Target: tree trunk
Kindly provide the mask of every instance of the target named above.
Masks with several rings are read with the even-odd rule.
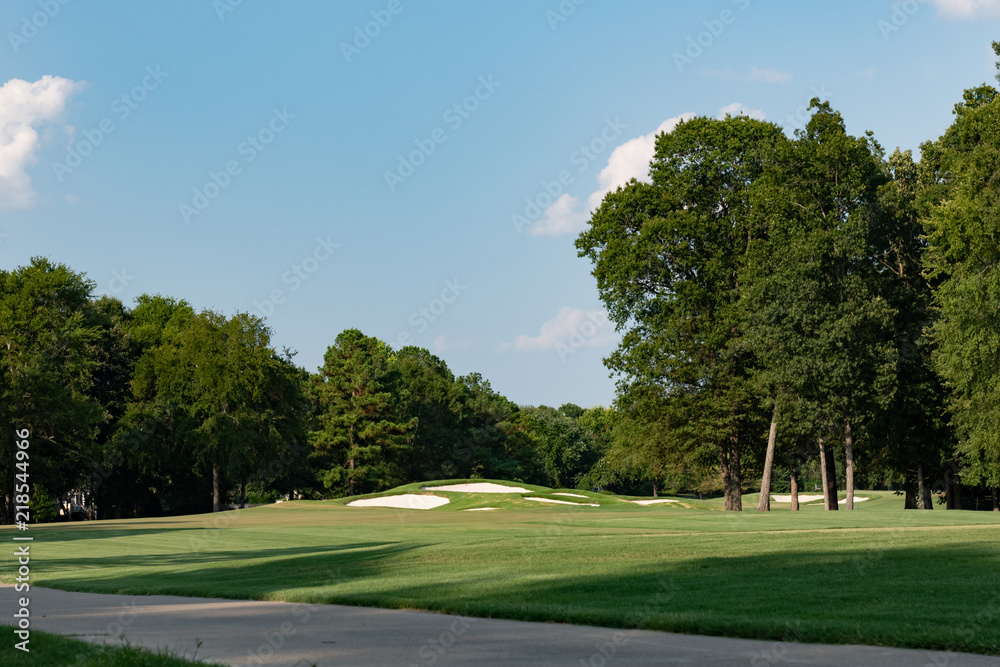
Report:
[[[657,482],[654,480],[652,484],[653,498],[657,498],[658,496],[658,491]]]
[[[956,475],[953,484],[953,486],[955,497],[954,503],[955,501],[954,509],[959,510],[963,509],[961,487],[960,481]]]
[[[828,478],[827,454],[823,438],[818,438],[819,447],[819,451],[821,478],[821,484],[823,493],[825,510],[830,510],[830,504]]]
[[[822,478],[824,490],[824,501],[825,507],[828,511],[839,510],[837,495],[837,487],[834,455],[832,449],[826,448],[824,441],[820,438],[820,446],[821,466],[824,472]]]
[[[738,435],[732,435],[724,445],[720,447],[720,469],[723,485],[726,511],[742,511],[740,461],[739,442]]]
[[[921,461],[918,465],[917,471],[918,479],[919,507],[922,510],[933,510],[933,505],[930,487],[926,482],[923,465]]]
[[[790,476],[791,511],[799,511],[798,484],[796,462],[790,458],[789,462]]]
[[[771,480],[776,443],[778,410],[777,404],[775,404],[770,427],[760,494],[757,507],[757,512],[770,511],[770,498]]]
[[[845,510],[854,510],[854,472],[853,449],[853,439],[852,426],[849,419],[845,419],[845,475],[846,497]]]
[[[998,492],[998,488],[994,487],[992,490],[992,511],[996,512],[1000,512],[1000,492]]]
[[[831,501],[831,510],[839,510],[839,505],[837,495],[837,483],[834,451],[831,447],[828,452],[827,459],[828,472],[827,479],[829,487],[829,494]]]
[[[220,512],[220,496],[219,481],[218,468],[216,463],[213,463],[212,475],[213,487],[213,503],[212,512]]]
[[[245,489],[246,484],[245,479],[241,483],[241,492],[240,505],[241,509],[246,509],[246,487]]]
[[[912,489],[908,488],[905,490],[904,503],[904,509],[917,509],[918,505],[917,504],[916,496]]]
[[[355,495],[355,482],[353,474],[355,467],[355,461],[352,457],[349,462],[349,469],[351,470],[351,474],[349,480],[349,491],[348,495],[351,496]]]

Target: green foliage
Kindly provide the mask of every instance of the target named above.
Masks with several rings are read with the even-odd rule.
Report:
[[[42,487],[36,485],[32,490],[29,502],[30,514],[33,521],[37,523],[48,523],[56,520],[58,514],[56,508],[56,499]]]
[[[352,495],[393,487],[404,479],[400,464],[411,446],[411,436],[417,425],[417,418],[403,418],[392,400],[398,386],[401,374],[392,368],[393,353],[390,347],[378,339],[366,336],[356,329],[349,329],[338,335],[334,345],[327,349],[320,372],[312,378],[311,388],[315,411],[315,425],[311,437],[321,469],[320,478],[327,488],[339,495]]]
[[[558,410],[545,406],[534,408],[523,408],[521,421],[533,441],[533,445],[551,486],[571,488],[577,486],[583,477],[593,466],[599,457],[599,452],[593,435],[574,419],[566,415],[562,408]]]
[[[88,321],[87,311],[94,282],[64,266],[36,256],[29,265],[10,271],[0,271],[0,422],[3,436],[0,442],[0,472],[4,479],[13,479],[13,429],[29,429],[32,483],[55,489],[63,488],[76,472],[92,455],[92,439],[103,418],[101,405],[92,395],[94,372],[100,360],[97,350],[98,329]]]
[[[1000,485],[1000,267],[1000,189],[997,184],[1000,170],[1000,96],[994,88],[983,86],[966,92],[963,104],[956,106],[956,121],[934,145],[942,179],[924,219],[930,247],[926,259],[927,274],[937,283],[935,302],[941,315],[932,328],[935,367],[945,379],[951,394],[948,407],[959,438],[958,450],[964,459],[963,477],[970,482],[996,487]]]

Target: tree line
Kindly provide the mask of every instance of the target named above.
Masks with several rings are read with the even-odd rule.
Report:
[[[231,503],[266,502],[282,497],[325,498],[374,492],[417,481],[454,478],[496,478],[574,488],[601,455],[596,440],[586,425],[592,412],[568,403],[559,408],[519,406],[497,393],[479,373],[456,377],[442,360],[418,346],[396,349],[353,328],[338,335],[314,374],[295,365],[290,350],[277,351],[271,343],[272,332],[258,316],[240,312],[228,317],[209,310],[197,312],[185,301],[160,295],[142,295],[131,308],[111,296],[93,296],[94,282],[66,266],[38,256],[25,266],[0,273],[0,420],[5,430],[0,467],[6,479],[15,479],[14,430],[29,429],[33,510],[38,517],[51,517],[55,497],[78,496],[92,518],[120,518],[217,511]],[[13,486],[5,491],[5,522],[12,520]]]
[[[872,134],[850,136],[840,113],[819,98],[811,101],[809,123],[790,138],[775,124],[746,117],[695,118],[658,137],[648,183],[635,180],[607,195],[576,243],[580,256],[591,260],[601,297],[624,339],[605,364],[618,376],[617,411],[637,423],[634,445],[616,449],[623,461],[643,450],[669,475],[715,470],[720,477],[727,510],[741,510],[747,470],[761,480],[759,510],[767,510],[774,471],[779,466],[795,494],[803,465],[818,469],[827,509],[837,509],[838,474],[843,476],[847,509],[853,509],[855,486],[894,483],[905,490],[907,507],[931,508],[934,491],[951,507],[962,507],[962,485],[975,485],[997,511],[1000,469],[1000,94],[985,84],[966,91],[944,136],[922,144],[919,161],[908,151],[885,152]]]

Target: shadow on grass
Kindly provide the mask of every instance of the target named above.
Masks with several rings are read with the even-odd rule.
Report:
[[[714,557],[668,562],[661,565],[593,576],[553,576],[549,578],[511,578],[499,586],[483,588],[479,583],[446,587],[439,582],[397,588],[384,594],[382,606],[407,606],[477,616],[655,630],[795,642],[861,644],[960,651],[1000,655],[1000,552],[995,545],[962,544],[943,547],[848,550],[829,554],[802,552],[724,558]],[[353,604],[373,604],[362,596],[337,596],[323,601]]]
[[[387,542],[359,542],[317,547],[295,547],[274,549],[214,551],[209,554],[195,553],[108,556],[81,554],[69,559],[46,559],[38,571],[38,585],[68,590],[125,594],[155,594],[244,599],[283,599],[275,592],[324,586],[380,576],[386,568],[386,563],[418,546]],[[65,577],[44,575],[48,568],[55,572],[70,571]],[[94,576],[86,576],[87,570],[94,571]]]

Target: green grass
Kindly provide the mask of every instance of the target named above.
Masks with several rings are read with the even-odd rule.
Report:
[[[434,492],[452,498],[451,504],[429,511],[345,507],[345,501],[286,503],[217,515],[33,526],[32,583],[70,590],[132,594],[164,594],[331,603],[434,610],[478,616],[826,643],[857,643],[1000,654],[1000,516],[990,512],[902,511],[902,499],[888,492],[860,492],[871,499],[851,511],[826,512],[812,504],[793,514],[786,504],[772,503],[772,513],[755,513],[756,495],[744,495],[744,514],[722,512],[720,499],[640,507],[609,495],[568,490],[602,506],[555,505],[524,500],[523,494],[466,494]],[[421,494],[419,483],[393,491]],[[460,511],[485,506],[501,508],[493,512]],[[15,569],[8,555],[4,581]],[[544,496],[552,490],[524,486]]]
[[[0,649],[0,661],[6,667],[35,667],[42,665],[69,667],[199,667],[214,663],[194,662],[178,658],[166,651],[150,652],[129,645],[121,646],[103,646],[64,636],[32,630],[29,644],[30,652],[24,652],[13,648],[10,642],[5,642]]]

